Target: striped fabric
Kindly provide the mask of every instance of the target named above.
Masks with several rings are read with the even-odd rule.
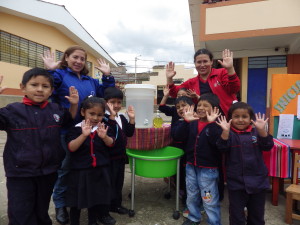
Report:
[[[273,177],[286,178],[290,178],[291,176],[291,169],[292,163],[291,165],[292,157],[289,145],[286,144],[274,138],[274,145],[271,151],[267,152],[263,152],[263,155],[264,161],[269,171],[269,176]]]
[[[127,148],[131,149],[142,150],[149,150],[158,149],[169,145],[172,141],[170,131],[171,133],[171,128],[169,125],[168,127],[156,128],[136,128],[133,136],[129,138],[128,137]]]

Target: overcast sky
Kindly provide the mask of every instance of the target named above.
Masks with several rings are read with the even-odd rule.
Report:
[[[152,0],[148,1],[138,0],[43,0],[64,6],[109,54],[118,62],[124,62],[127,66],[128,72],[134,72],[135,57],[139,56],[137,62],[137,71],[142,72],[151,71],[152,65],[165,65],[169,61],[179,62],[177,64],[184,64],[188,68],[193,67],[193,55],[194,51],[189,11],[188,0]]]

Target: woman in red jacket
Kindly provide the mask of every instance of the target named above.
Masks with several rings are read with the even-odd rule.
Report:
[[[213,55],[209,50],[205,49],[199,49],[194,55],[194,61],[195,67],[199,75],[186,81],[180,85],[174,85],[173,78],[176,74],[176,72],[174,69],[175,65],[173,62],[169,62],[166,67],[166,71],[167,85],[169,85],[170,91],[170,96],[176,97],[177,91],[181,88],[185,88],[194,91],[197,95],[201,95],[205,93],[214,93],[219,97],[220,101],[220,106],[223,112],[226,116],[229,108],[233,102],[237,101],[236,95],[240,88],[240,81],[237,75],[233,66],[233,54],[230,50],[226,49],[223,51],[222,58],[224,59],[218,61],[222,66],[224,68],[216,69],[212,68],[213,62]]]

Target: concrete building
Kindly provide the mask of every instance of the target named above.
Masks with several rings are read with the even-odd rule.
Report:
[[[79,45],[86,49],[88,53],[87,61],[90,72],[89,75],[95,78],[100,77],[100,71],[94,68],[97,63],[96,58],[103,58],[109,63],[111,68],[117,67],[117,63],[101,46],[84,28],[67,10],[64,6],[54,4],[38,0],[21,0],[23,1],[0,0],[0,41],[1,45],[0,50],[0,74],[4,76],[3,85],[10,88],[4,94],[20,94],[19,89],[19,83],[24,72],[33,67],[43,67],[43,62],[40,56],[46,50],[50,50],[55,53],[56,59],[59,60],[65,50],[70,46],[75,45]]]
[[[272,74],[289,74],[300,73],[300,16],[299,12],[300,8],[300,1],[296,0],[245,0],[209,1],[212,4],[202,4],[208,1],[196,0],[189,0],[190,13],[195,51],[201,48],[206,48],[212,52],[216,58],[221,58],[222,49],[228,48],[234,52],[234,63],[237,73],[241,80],[241,88],[240,99],[251,104],[256,112],[268,112],[270,105],[270,101],[271,78]]]

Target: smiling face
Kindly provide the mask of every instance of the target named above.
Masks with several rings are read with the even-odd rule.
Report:
[[[29,99],[36,103],[41,103],[47,100],[51,96],[53,89],[48,78],[42,75],[36,75],[38,76],[33,76],[25,85],[21,84],[20,85],[21,90],[22,90],[27,97]]]
[[[117,113],[121,110],[122,106],[122,100],[117,98],[112,98],[108,100],[107,99],[107,103],[111,103],[113,106],[113,110]]]
[[[249,112],[247,109],[237,108],[239,109],[235,109],[232,113],[232,120],[231,124],[235,129],[240,130],[242,131],[247,129],[251,123],[251,120]]]
[[[204,79],[206,79],[208,76],[210,74],[213,62],[209,57],[207,54],[199,54],[195,59],[195,67],[198,73]]]
[[[207,119],[206,111],[210,113],[212,109],[212,106],[208,101],[204,100],[200,100],[197,105],[197,114],[200,120],[202,121],[206,121]]]
[[[101,122],[105,114],[105,110],[101,105],[97,104],[96,103],[93,107],[86,109],[81,109],[81,115],[87,120],[89,119],[92,126],[96,126],[99,122]]]
[[[190,105],[184,101],[181,101],[177,103],[175,107],[176,107],[177,113],[179,116],[179,117],[183,118],[184,113],[188,108]]]
[[[74,50],[70,55],[66,55],[65,59],[69,68],[77,74],[79,75],[80,73],[83,69],[85,65],[86,61],[86,53],[84,51],[80,50]]]

